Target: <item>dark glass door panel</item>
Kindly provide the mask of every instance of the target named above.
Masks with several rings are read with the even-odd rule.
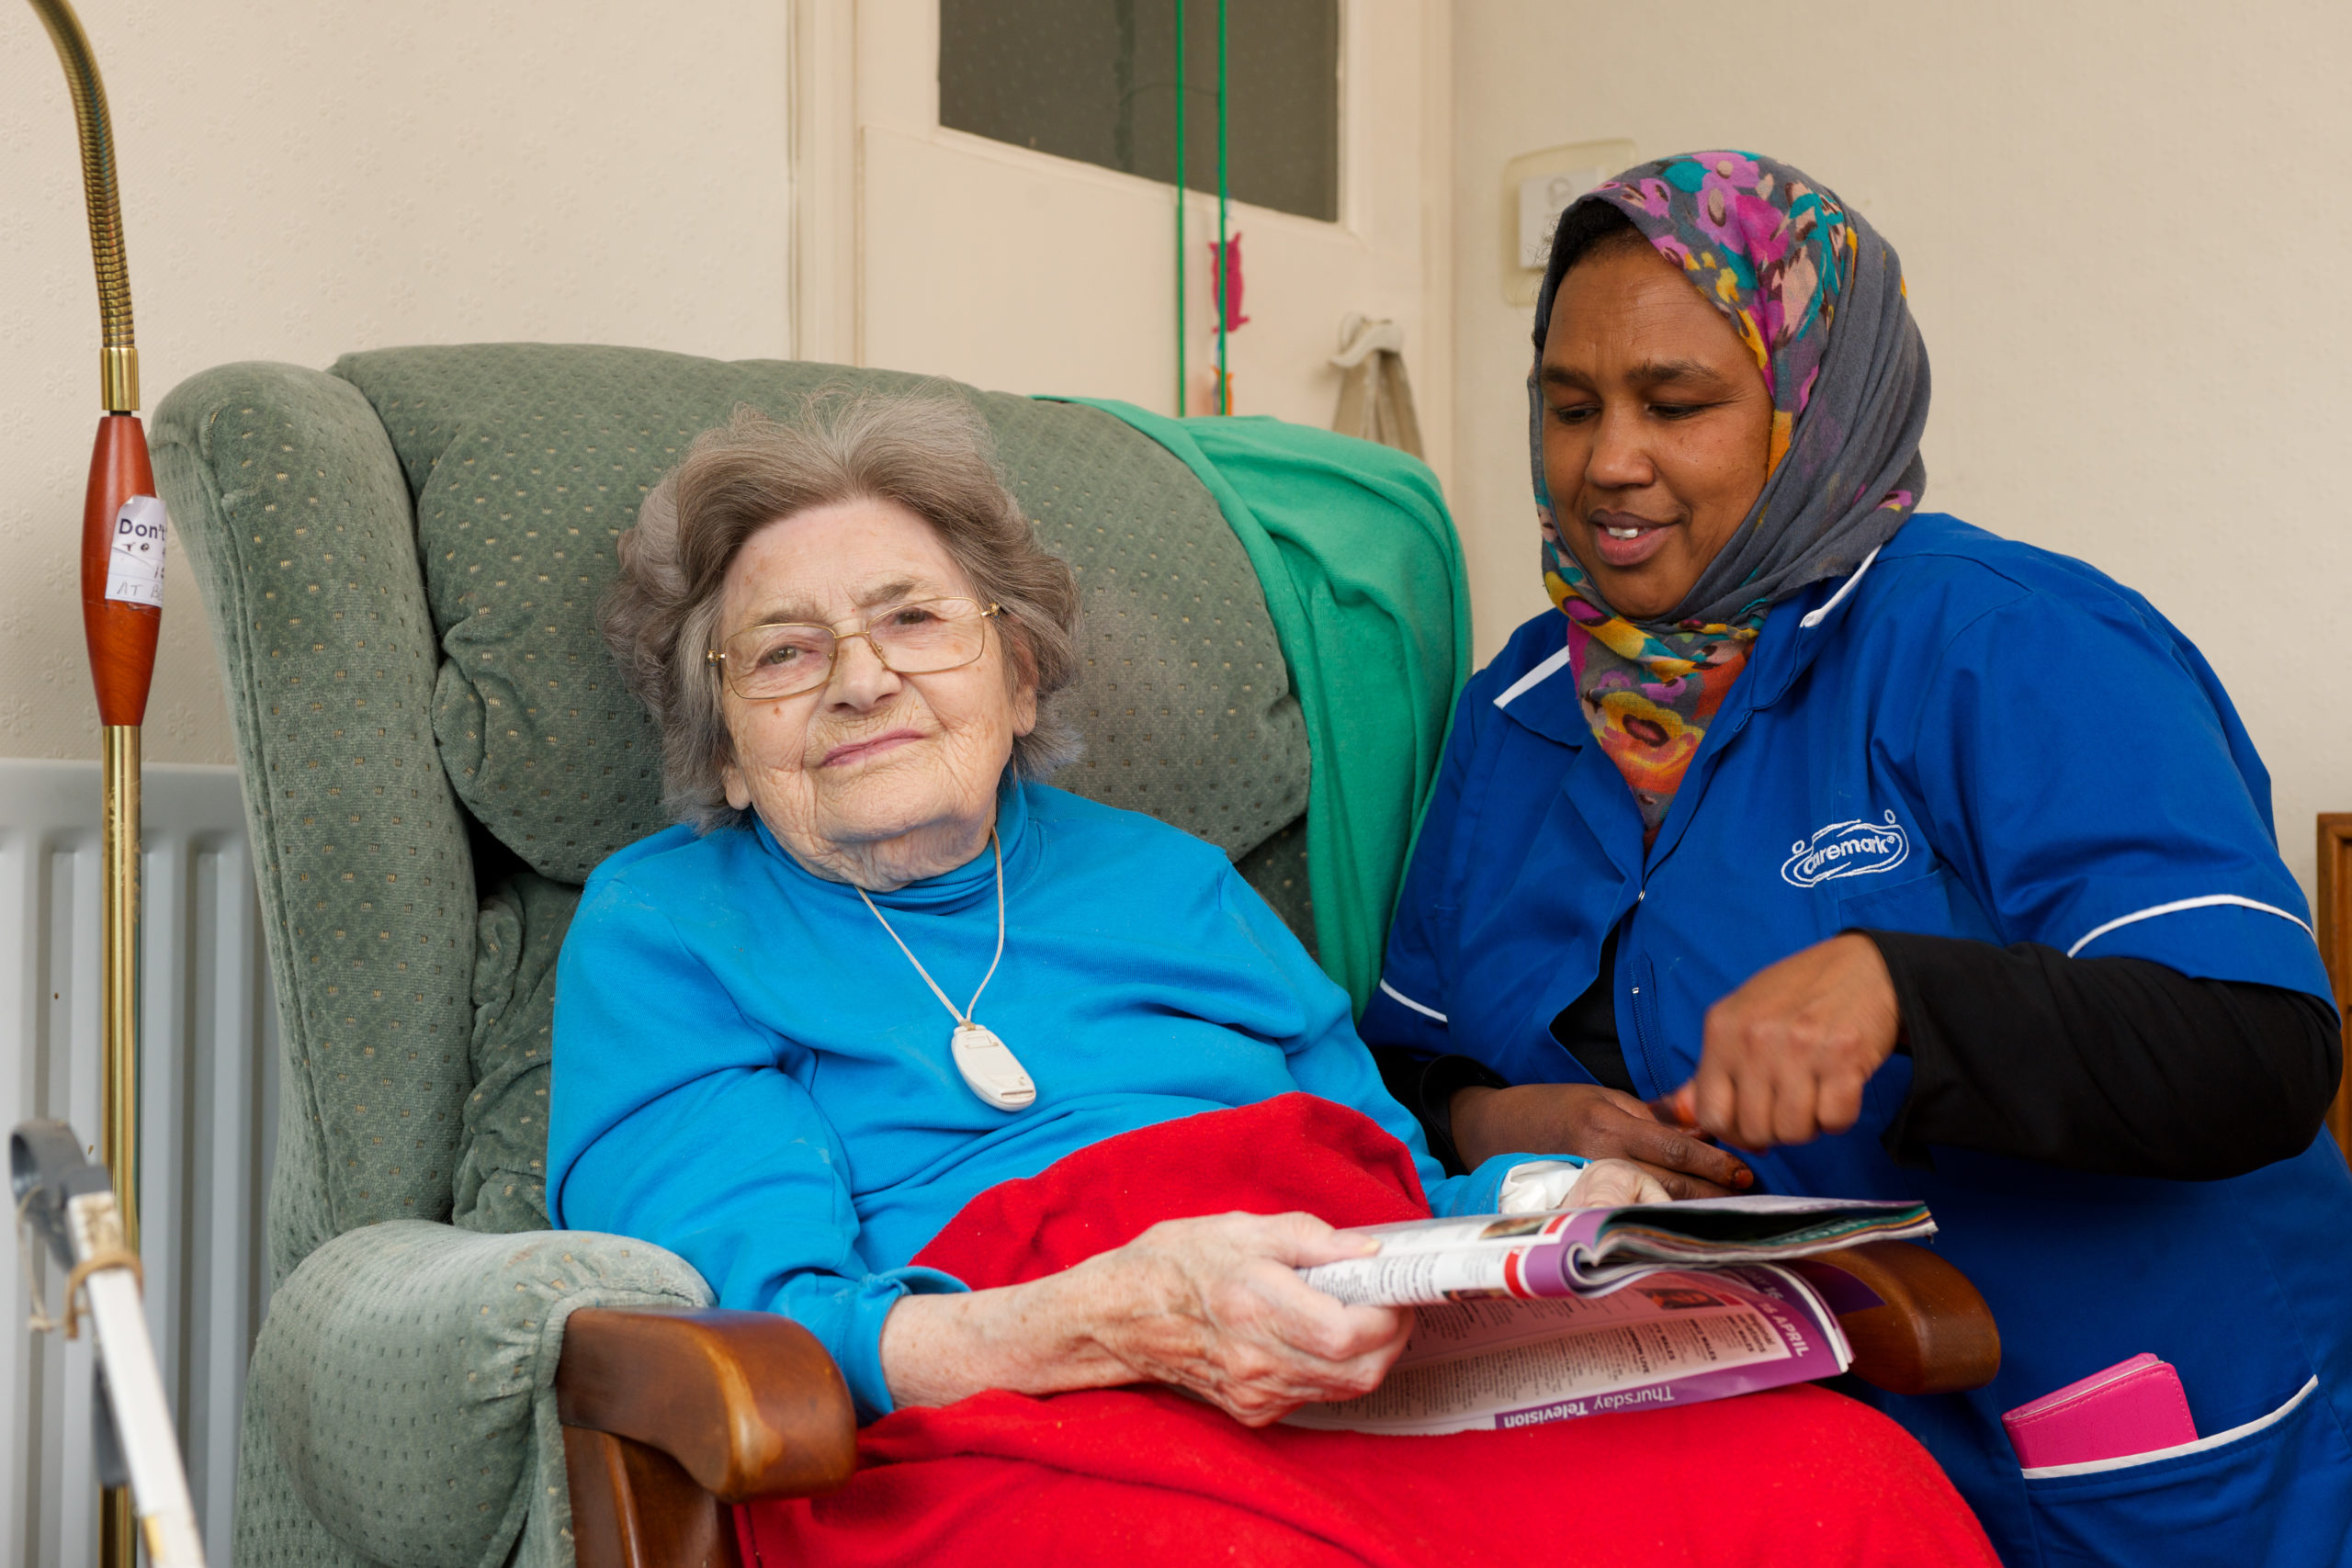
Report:
[[[941,0],[940,115],[945,127],[1164,182],[1174,180],[1174,0]],[[1235,199],[1328,221],[1339,217],[1339,0],[1233,0],[1228,12],[1230,190]],[[1186,8],[1186,185],[1211,192],[1216,186],[1216,6],[1205,0],[1191,0]]]

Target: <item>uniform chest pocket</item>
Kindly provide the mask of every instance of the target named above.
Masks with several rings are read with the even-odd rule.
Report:
[[[2269,1415],[2185,1453],[2138,1461],[2116,1461],[2085,1474],[2026,1471],[2023,1481],[2047,1568],[2145,1562],[2184,1568],[2279,1568],[2336,1562],[2352,1529],[2352,1451],[2315,1377]]]
[[[1946,863],[1939,863],[1918,874],[1884,886],[1865,886],[1842,892],[1836,901],[1836,930],[1869,928],[1998,942],[2003,939],[1973,894]]]

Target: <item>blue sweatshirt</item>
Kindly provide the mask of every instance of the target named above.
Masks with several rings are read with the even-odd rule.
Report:
[[[865,1419],[892,1409],[877,1349],[884,1316],[904,1292],[961,1291],[962,1281],[908,1262],[975,1195],[1102,1140],[1158,1122],[1305,1090],[1363,1111],[1409,1147],[1430,1201],[1444,1214],[1494,1211],[1503,1174],[1527,1156],[1498,1156],[1467,1177],[1443,1178],[1413,1120],[1387,1094],[1353,1027],[1349,999],[1216,848],[1160,822],[1041,785],[1016,785],[1000,796],[1007,928],[1002,963],[973,1016],[1002,1037],[1036,1083],[1037,1099],[1018,1113],[991,1109],[966,1086],[949,1054],[954,1021],[852,887],[810,875],[761,827],[661,832],[608,858],[592,876],[560,955],[547,1192],[556,1224],[653,1240],[697,1268],[725,1306],[782,1312],[811,1329],[840,1365]],[[993,856],[986,852],[954,872],[873,898],[941,987],[962,1007],[988,968],[997,934]]]

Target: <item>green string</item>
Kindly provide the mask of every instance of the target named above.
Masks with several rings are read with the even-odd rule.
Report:
[[[1185,229],[1186,187],[1185,36],[1183,0],[1174,0],[1174,60],[1175,190],[1176,194],[1175,237],[1176,417],[1182,418],[1187,412],[1186,327],[1185,294],[1187,268]]]
[[[1228,155],[1229,152],[1228,27],[1227,0],[1216,0],[1216,139],[1218,233],[1213,280],[1217,308],[1216,381],[1216,412],[1231,414],[1228,353],[1230,263]],[[1182,418],[1188,407],[1186,321],[1187,257],[1185,252],[1186,184],[1185,27],[1183,0],[1174,0],[1175,92],[1176,398],[1176,415]]]
[[[1227,236],[1229,196],[1227,162],[1228,133],[1227,0],[1216,0],[1217,73],[1216,87],[1218,235],[1216,283],[1218,306],[1217,367],[1217,412],[1227,416],[1232,412],[1227,333],[1232,313],[1230,288],[1233,270]]]

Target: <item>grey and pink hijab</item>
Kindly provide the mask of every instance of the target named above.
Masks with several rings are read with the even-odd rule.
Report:
[[[1707,151],[1637,164],[1578,199],[1612,204],[1726,317],[1756,358],[1775,405],[1766,483],[1750,513],[1677,608],[1661,621],[1634,622],[1612,611],[1560,538],[1544,477],[1539,388],[1529,378],[1533,472],[1547,591],[1567,619],[1571,666],[1593,734],[1627,779],[1654,838],[1691,758],[1774,604],[1816,581],[1852,574],[1909,518],[1926,484],[1918,449],[1930,396],[1926,348],[1908,310],[1895,251],[1835,194],[1790,166],[1750,152]],[[1536,305],[1534,342],[1539,368],[1553,300],[1569,259],[1557,243]]]

